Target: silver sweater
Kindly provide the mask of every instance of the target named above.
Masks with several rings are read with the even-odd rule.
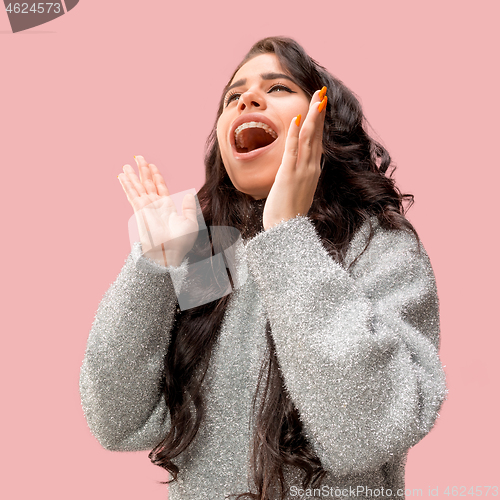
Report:
[[[302,491],[300,470],[284,468],[290,498],[311,497],[373,498],[377,496],[403,498],[406,452],[431,430],[447,392],[444,373],[439,358],[439,313],[434,275],[426,252],[408,231],[386,231],[373,219],[376,234],[367,249],[349,270],[349,265],[365,248],[369,227],[366,222],[352,239],[344,266],[334,261],[325,250],[310,219],[297,215],[246,241],[238,240],[236,258],[238,277],[243,284],[233,292],[203,385],[207,416],[192,445],[174,461],[180,467],[179,480],[169,486],[171,500],[218,500],[229,494],[255,490],[249,465],[253,434],[250,429],[252,402],[263,357],[270,355],[266,351],[265,325],[268,317],[285,386],[300,414],[305,434],[328,473],[320,488]],[[177,303],[176,293],[186,284],[187,259],[178,267],[162,268],[142,255],[141,245],[137,241],[118,276],[101,301],[92,326],[81,372],[80,388],[83,408],[90,429],[105,449],[121,451],[152,450],[167,433],[170,423],[169,413],[160,390],[164,362]]]

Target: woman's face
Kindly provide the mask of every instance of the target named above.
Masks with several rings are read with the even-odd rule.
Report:
[[[264,54],[255,57],[243,65],[234,76],[230,88],[224,97],[224,106],[223,111],[217,123],[217,136],[222,158],[227,172],[235,188],[257,199],[265,198],[269,193],[282,160],[288,130],[293,118],[301,113],[303,121],[309,109],[310,99],[307,95],[282,68],[277,57],[273,54]]]

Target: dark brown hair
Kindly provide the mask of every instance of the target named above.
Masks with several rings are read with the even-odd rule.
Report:
[[[367,123],[358,100],[346,86],[307,55],[303,48],[291,38],[273,37],[256,42],[227,83],[226,89],[240,67],[253,57],[267,53],[275,54],[283,68],[309,96],[326,84],[328,100],[324,127],[322,169],[313,203],[308,214],[331,257],[342,264],[348,247],[356,230],[372,216],[376,216],[386,229],[406,229],[416,233],[404,216],[403,201],[413,202],[413,196],[401,194],[391,176],[386,174],[392,160],[385,148],[369,136],[366,130]],[[171,427],[168,434],[149,455],[152,462],[171,472],[173,482],[182,472],[173,462],[192,442],[204,418],[202,385],[223,318],[231,298],[230,294],[207,304],[177,312],[165,364],[164,396],[171,415]],[[263,361],[254,399],[255,426],[252,465],[256,492],[233,492],[237,498],[264,500],[286,497],[284,466],[303,470],[303,487],[319,487],[326,472],[310,444],[303,435],[300,416],[285,389],[278,363],[269,320],[266,327],[269,358]],[[197,194],[207,226],[229,226],[238,229],[245,240],[262,231],[262,216],[265,200],[254,200],[248,195],[236,190],[229,179],[222,160],[216,134],[216,122],[206,144],[206,182]],[[208,248],[197,241],[189,255],[190,263],[213,255],[213,244]],[[220,240],[217,244],[226,248],[233,242]],[[217,120],[223,109],[223,96],[217,113]],[[263,394],[259,402],[256,394]]]

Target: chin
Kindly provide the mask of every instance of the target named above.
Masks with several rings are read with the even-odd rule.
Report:
[[[256,199],[266,198],[270,192],[276,176],[277,169],[268,175],[247,176],[246,178],[239,178],[231,179],[235,188],[239,191],[249,195]]]
[[[225,163],[223,158],[226,171],[234,187],[241,192],[251,196],[255,199],[261,199],[267,197],[274,182],[279,166],[271,169],[269,165],[264,170],[262,163],[252,165],[248,164],[233,165],[231,162]]]
[[[270,188],[257,188],[254,186],[244,186],[234,185],[237,190],[250,196],[256,200],[267,198],[268,194],[269,194]]]

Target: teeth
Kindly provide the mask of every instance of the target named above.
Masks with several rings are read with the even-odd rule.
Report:
[[[273,129],[266,124],[260,122],[250,121],[252,122],[247,122],[243,124],[236,128],[235,133],[235,140],[237,147],[242,148],[244,145],[240,134],[244,129],[253,128],[261,128],[264,130],[274,138],[276,139],[278,137],[276,133]]]

